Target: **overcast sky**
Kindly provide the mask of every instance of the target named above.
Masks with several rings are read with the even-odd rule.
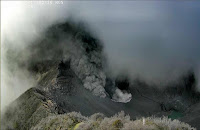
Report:
[[[200,2],[196,1],[189,2],[187,1],[182,2],[178,1],[171,2],[167,1],[162,2],[158,1],[125,1],[127,2],[121,1],[100,2],[94,1],[96,2],[72,2],[70,7],[74,10],[76,16],[80,17],[89,23],[99,35],[100,39],[102,39],[105,44],[106,53],[108,54],[111,67],[117,72],[117,70],[126,69],[134,75],[137,73],[142,76],[151,80],[158,79],[167,80],[176,76],[192,67],[198,70],[200,58],[200,7]],[[116,69],[117,66],[121,69]]]

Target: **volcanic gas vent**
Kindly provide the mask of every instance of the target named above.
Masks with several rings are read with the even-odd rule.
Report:
[[[128,78],[124,76],[118,76],[115,80],[108,77],[107,76],[105,88],[106,91],[113,101],[117,102],[121,102],[125,103],[129,102],[132,98],[132,96],[130,92],[129,83]]]
[[[122,91],[126,92],[130,92],[129,86],[129,82],[127,77],[118,77],[115,81],[116,87]]]

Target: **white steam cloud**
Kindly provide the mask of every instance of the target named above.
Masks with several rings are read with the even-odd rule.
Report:
[[[121,90],[117,88],[115,91],[115,92],[112,97],[112,100],[116,102],[120,102],[125,103],[130,102],[131,98],[132,100],[132,95],[131,94],[126,92],[122,92]]]
[[[45,5],[41,5],[37,3],[32,4],[29,2],[23,1],[25,2],[19,1],[2,1],[1,4],[2,9],[1,14],[2,21],[1,22],[1,38],[2,36],[1,43],[2,56],[1,59],[1,99],[1,110],[4,111],[5,107],[29,88],[34,86],[36,84],[35,80],[28,71],[23,69],[17,64],[19,60],[25,60],[28,56],[30,51],[23,55],[25,57],[18,57],[17,54],[31,43],[35,39],[39,37],[42,31],[50,25],[58,21],[64,20],[67,16],[67,5],[60,10],[56,5],[48,6],[46,9]],[[7,51],[14,50],[14,54]],[[63,12],[61,13],[58,12]]]

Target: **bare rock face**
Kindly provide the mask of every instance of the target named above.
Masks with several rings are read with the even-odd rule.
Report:
[[[1,125],[1,129],[22,129],[29,129],[33,126],[37,124],[43,118],[47,117],[47,116],[56,114],[57,109],[56,105],[53,101],[49,99],[47,93],[36,88],[31,88],[23,94],[20,97],[10,104],[6,111],[2,117]]]
[[[191,125],[199,129],[200,127],[200,122],[199,124],[200,120],[200,115],[199,117],[200,111],[200,103],[196,103],[198,104],[193,105],[185,112],[185,116],[181,118],[180,119],[180,120],[190,124]]]

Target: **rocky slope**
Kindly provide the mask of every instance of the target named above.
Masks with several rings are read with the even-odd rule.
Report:
[[[191,110],[183,109],[183,107],[187,107],[188,104],[183,104],[182,100],[176,102],[181,102],[176,104],[175,99],[170,102],[171,98],[166,97],[172,95],[175,97],[179,94],[171,94],[171,90],[169,93],[169,87],[166,91],[161,91],[146,84],[140,81],[136,81],[130,84],[136,87],[130,87],[130,93],[132,93],[133,97],[131,101],[127,103],[121,103],[113,102],[109,97],[103,98],[96,96],[88,90],[83,87],[83,84],[70,67],[70,61],[64,62],[55,62],[45,61],[49,64],[42,64],[38,63],[37,65],[41,70],[45,69],[38,77],[38,86],[27,91],[15,101],[8,107],[7,111],[3,117],[3,128],[8,129],[36,129],[53,127],[55,122],[53,121],[58,120],[56,127],[63,127],[61,119],[56,119],[61,117],[64,118],[65,116],[61,114],[73,112],[73,111],[80,112],[85,116],[91,116],[91,115],[99,112],[107,116],[111,116],[121,111],[125,111],[126,114],[130,115],[130,118],[133,120],[137,118],[145,117],[155,115],[158,117],[164,116],[162,115],[168,116],[174,119],[173,111],[180,112],[184,115],[175,117],[184,121],[192,124],[192,126],[199,128],[198,124],[199,120],[198,115],[198,110],[195,106],[190,104],[191,108],[189,109]],[[75,124],[82,122],[86,123],[89,121],[81,119],[72,126],[75,127]],[[46,117],[48,118],[48,122],[42,123],[42,122],[46,121]],[[184,93],[183,96],[179,98],[185,99]],[[153,129],[157,125],[153,125],[152,128]],[[67,126],[64,127],[72,127],[67,125]],[[39,126],[37,124],[40,122]]]
[[[52,115],[56,113],[56,105],[52,103],[52,101],[48,99],[48,97],[45,92],[35,88],[31,88],[23,94],[11,104],[10,105],[7,110],[2,116],[1,129],[29,129],[33,126],[37,124],[41,119],[46,117],[50,115]]]
[[[195,129],[189,125],[181,122],[177,120],[171,120],[165,117],[161,118],[149,117],[151,118],[142,118],[135,120],[130,120],[130,116],[127,116],[122,112],[113,116],[108,118],[104,114],[96,113],[88,117],[83,116],[79,113],[73,112],[65,112],[68,114],[59,114],[59,110],[57,105],[54,101],[50,99],[48,94],[36,88],[32,88],[27,91],[14,102],[12,104],[9,108],[5,115],[4,115],[1,129],[18,129],[22,130],[25,129],[38,130],[45,129],[43,130],[56,129],[73,129],[77,130],[88,129],[103,129],[108,130],[122,129],[126,130],[127,129],[181,129]]]

